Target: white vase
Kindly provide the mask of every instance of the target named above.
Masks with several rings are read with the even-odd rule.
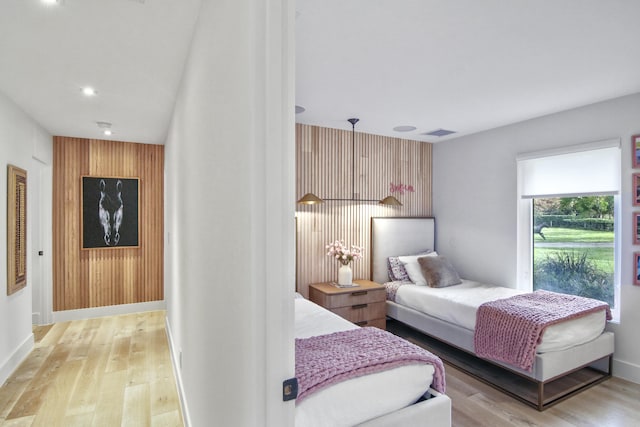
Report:
[[[352,283],[352,271],[350,266],[348,265],[341,265],[339,269],[338,276],[338,284],[341,285],[351,285]]]

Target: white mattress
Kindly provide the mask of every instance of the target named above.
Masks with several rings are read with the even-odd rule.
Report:
[[[325,426],[329,427],[352,426],[407,406],[415,402],[428,390],[435,370],[431,364],[401,366],[387,371],[348,380],[331,386],[309,396],[296,406],[295,427]],[[346,320],[306,299],[298,298],[295,301],[295,338],[305,338],[345,330],[359,328]]]
[[[431,288],[427,286],[405,285],[398,289],[395,302],[440,319],[473,331],[475,328],[477,308],[483,303],[520,294],[525,292],[510,288],[488,285],[466,280],[462,284],[443,288]],[[564,350],[597,338],[604,330],[606,323],[606,315],[604,310],[581,317],[550,326],[544,332],[541,344],[537,348],[537,353],[541,353]]]

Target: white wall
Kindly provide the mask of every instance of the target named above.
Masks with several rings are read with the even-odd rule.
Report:
[[[616,333],[616,348],[614,358],[614,374],[640,383],[640,342],[637,338],[637,326],[640,322],[640,287],[633,286],[633,251],[640,251],[640,247],[633,246],[631,167],[631,135],[640,133],[640,93],[559,113],[434,145],[433,178],[433,203],[436,220],[436,249],[450,258],[463,277],[510,287],[516,287],[517,200],[516,193],[516,157],[519,153],[613,138],[622,138],[622,200],[621,247],[622,251],[621,315],[620,324],[610,324],[608,328]]]
[[[0,383],[1,385],[31,349],[33,345],[32,324],[32,299],[34,250],[32,226],[34,220],[38,220],[41,212],[50,217],[52,210],[38,206],[38,200],[29,191],[29,186],[33,183],[38,186],[39,174],[33,171],[32,156],[51,165],[52,155],[52,137],[24,113],[11,101],[0,93],[0,267],[1,286],[0,291]],[[27,170],[27,250],[27,287],[10,296],[6,295],[7,254],[6,237],[6,210],[7,168],[9,163]],[[49,271],[44,274],[51,275]]]
[[[294,376],[293,342],[294,238],[294,201],[293,22],[293,1],[204,0],[166,144],[165,251],[165,275],[168,322],[174,359],[178,367],[179,382],[186,406],[187,423],[195,425],[259,426],[263,425],[284,426],[293,425],[293,402],[282,403],[282,381]]]

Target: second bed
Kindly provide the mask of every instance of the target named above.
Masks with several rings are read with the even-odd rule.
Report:
[[[541,345],[537,348],[531,369],[525,370],[493,359],[492,363],[533,382],[537,388],[536,399],[525,399],[518,393],[502,389],[536,408],[542,410],[586,388],[596,384],[610,377],[614,338],[613,333],[604,331],[605,315],[602,311],[549,327],[544,333]],[[387,316],[405,324],[458,349],[475,355],[474,334],[477,309],[482,303],[523,293],[515,289],[485,285],[464,280],[460,285],[436,289],[411,284],[393,287],[388,293],[391,299],[387,301]],[[390,257],[413,254],[434,250],[435,222],[434,218],[372,218],[371,278],[381,284],[389,281],[388,263]],[[590,366],[594,367],[584,381],[577,381],[565,389],[548,393],[545,387],[556,380]]]

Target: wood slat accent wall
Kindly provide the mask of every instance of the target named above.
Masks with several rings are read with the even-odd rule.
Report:
[[[163,299],[163,238],[164,146],[123,142],[63,137],[55,136],[54,140],[53,191],[53,310],[57,311],[161,300]],[[139,248],[99,249],[81,250],[80,220],[81,210],[81,179],[82,175],[139,177]]]
[[[308,284],[336,280],[339,262],[326,256],[326,244],[336,239],[343,240],[349,245],[354,244],[365,248],[365,259],[351,263],[355,279],[369,277],[370,217],[403,216],[432,216],[432,144],[428,143],[356,132],[354,145],[355,163],[352,162],[352,131],[296,124],[296,200],[309,191],[324,199],[332,198],[349,199],[353,198],[379,200],[392,193],[404,206],[398,207],[383,206],[375,202],[341,201],[327,201],[319,205],[296,205],[297,243],[297,288],[303,295],[308,296]],[[390,183],[412,186],[415,191],[395,192],[391,193]],[[355,186],[352,186],[352,164],[355,164]]]

